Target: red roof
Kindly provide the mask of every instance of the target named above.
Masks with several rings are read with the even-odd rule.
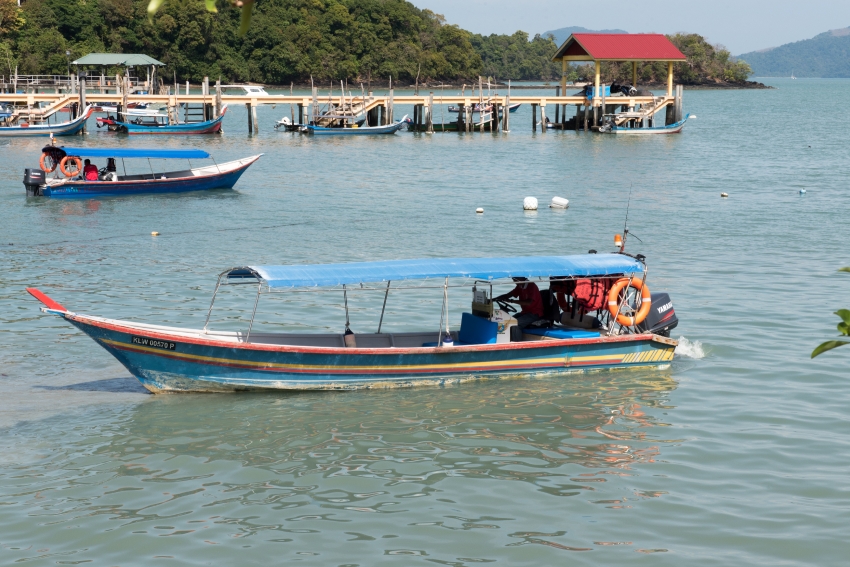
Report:
[[[557,60],[565,56],[590,60],[605,60],[622,61],[631,60],[646,61],[650,60],[661,61],[682,61],[687,59],[664,34],[614,34],[592,33],[574,33],[561,45],[552,60]]]

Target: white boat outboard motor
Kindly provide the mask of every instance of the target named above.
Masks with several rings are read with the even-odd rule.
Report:
[[[669,338],[670,331],[678,325],[678,319],[675,313],[672,302],[668,294],[664,292],[651,293],[651,308],[649,313],[644,321],[637,325],[637,330],[644,333],[648,332]]]
[[[26,188],[26,192],[27,196],[42,196],[41,186],[45,184],[46,180],[45,172],[39,168],[25,168],[25,176],[23,182]]]

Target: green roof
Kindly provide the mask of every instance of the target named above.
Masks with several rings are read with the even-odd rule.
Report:
[[[119,66],[139,66],[156,65],[161,66],[165,64],[144,54],[128,54],[106,53],[92,53],[72,62],[75,65]]]

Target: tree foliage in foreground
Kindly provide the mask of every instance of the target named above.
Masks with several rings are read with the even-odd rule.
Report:
[[[841,309],[833,313],[841,318],[841,322],[837,324],[837,329],[842,336],[850,336],[850,310],[845,309]],[[827,341],[815,348],[811,355],[811,359],[827,351],[850,343],[849,341],[839,340],[834,340],[830,341]],[[842,272],[850,272],[850,267],[845,267],[838,270]]]
[[[404,0],[264,0],[255,3],[244,0],[156,0],[151,11],[151,0],[27,0],[20,9],[15,0],[0,0],[0,68],[3,74],[11,73],[17,64],[20,74],[62,74],[70,61],[92,52],[145,53],[167,64],[160,76],[198,82],[205,76],[232,81],[252,81],[270,84],[348,79],[355,82],[392,77],[399,81],[430,80],[471,81],[482,75],[498,79],[558,81],[561,65],[550,61],[557,47],[551,37],[530,37],[522,31],[509,35],[477,35],[445,22],[442,17],[428,10],[421,10]],[[712,47],[700,36],[694,34],[671,37],[689,57],[688,64],[677,64],[677,73],[686,83],[690,80],[746,78],[748,68],[736,67],[725,50]],[[666,81],[664,64],[646,65],[640,68],[643,83]],[[630,78],[630,65],[604,65],[605,81],[613,77]],[[588,68],[571,68],[570,79],[593,75]],[[250,27],[244,28],[246,7],[251,14]]]

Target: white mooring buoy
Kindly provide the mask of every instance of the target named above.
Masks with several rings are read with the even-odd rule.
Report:
[[[800,189],[799,192],[802,196],[802,194],[806,194],[806,189]]]
[[[476,209],[476,213],[478,214],[482,214],[484,213],[484,209],[480,207]]]
[[[534,197],[526,197],[523,202],[523,210],[536,211],[538,208],[538,200]]]
[[[556,196],[552,198],[549,207],[555,209],[567,209],[569,205],[569,200],[561,197]]]
[[[151,234],[153,236],[159,236],[160,234],[160,233],[156,231],[152,231]]]

